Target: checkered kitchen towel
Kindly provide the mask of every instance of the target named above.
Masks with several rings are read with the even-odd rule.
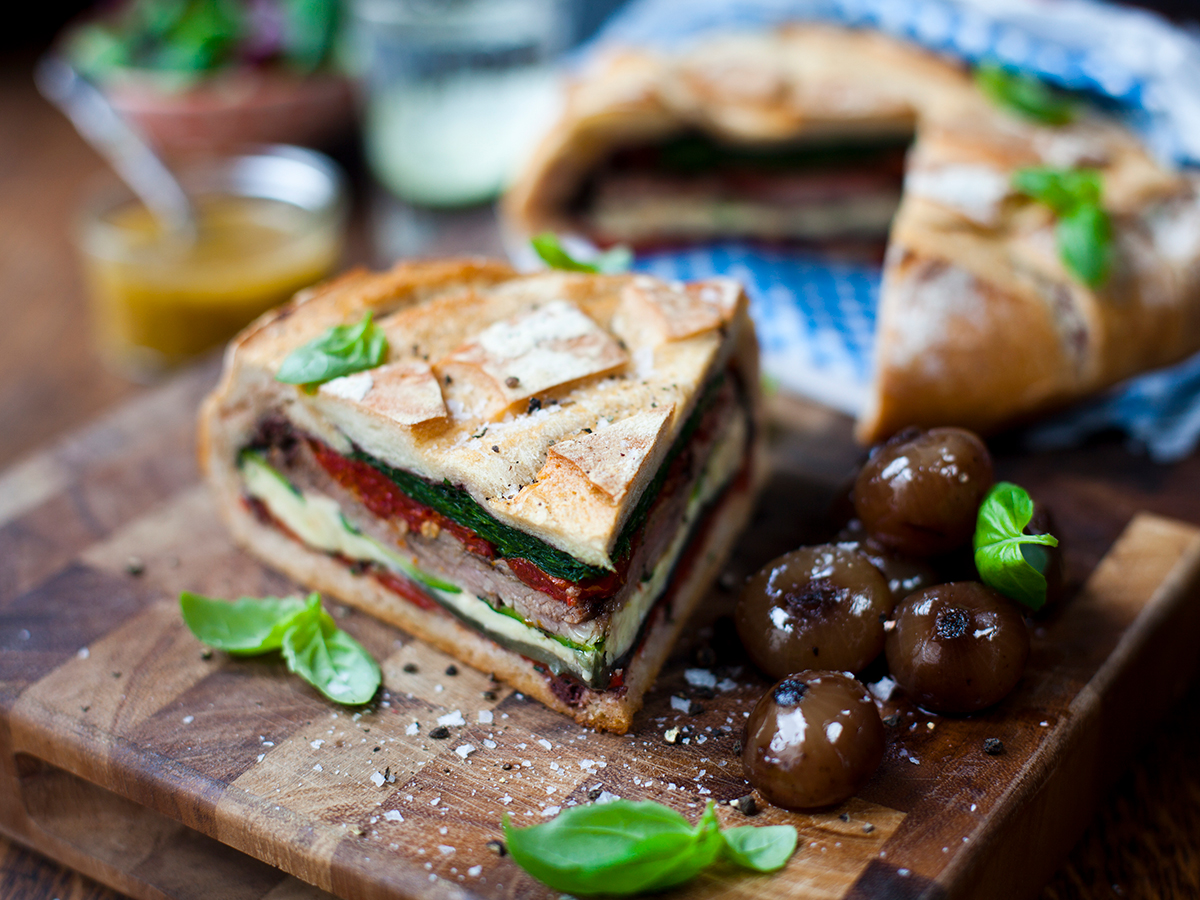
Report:
[[[994,59],[1036,72],[1054,84],[1110,97],[1158,155],[1181,164],[1200,164],[1200,40],[1145,12],[1080,0],[789,0],[633,0],[583,51],[600,53],[606,46],[636,44],[672,50],[708,33],[760,29],[796,19],[817,19],[875,28],[969,60]],[[880,271],[874,266],[831,263],[734,242],[640,256],[634,267],[666,278],[690,279],[723,272],[746,283],[763,343],[764,369],[781,385],[853,414],[861,407],[870,378]],[[1102,429],[1121,428],[1156,460],[1167,462],[1190,454],[1200,440],[1200,359],[1199,355],[1176,367],[1142,376],[1062,414],[1029,434],[1035,446],[1064,446]]]

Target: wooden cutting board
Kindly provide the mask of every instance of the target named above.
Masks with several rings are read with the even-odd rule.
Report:
[[[660,800],[695,820],[706,801],[725,802],[748,793],[736,752],[745,717],[765,686],[731,641],[727,615],[739,577],[788,548],[820,536],[824,511],[857,455],[844,418],[787,402],[777,406],[776,473],[724,584],[663,675],[629,736],[590,732],[381,623],[334,605],[338,621],[382,661],[385,690],[375,704],[360,711],[337,708],[287,673],[279,658],[237,660],[204,650],[181,624],[175,599],[183,588],[219,596],[282,594],[298,588],[235,549],[223,532],[194,464],[192,410],[216,374],[211,365],[182,378],[0,478],[0,831],[138,898],[421,897],[556,897],[491,849],[505,812],[523,826],[602,792]],[[801,832],[801,848],[783,872],[767,878],[716,868],[677,893],[689,897],[1019,897],[1034,894],[1077,838],[1103,791],[1153,723],[1183,691],[1198,664],[1192,638],[1200,627],[1200,529],[1171,519],[1128,512],[1137,495],[1129,485],[1098,494],[1072,458],[1000,455],[1000,473],[1027,485],[1058,512],[1076,597],[1035,629],[1030,665],[1017,692],[993,711],[963,720],[925,714],[895,697],[884,706],[899,715],[880,771],[859,796],[838,808],[805,816],[767,809],[751,819],[725,804],[718,811],[727,824],[793,822]],[[988,737],[1002,739],[1002,755],[983,753]],[[432,739],[440,720],[451,736]]]

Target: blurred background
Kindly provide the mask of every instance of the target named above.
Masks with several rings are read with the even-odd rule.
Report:
[[[141,391],[175,366],[219,344],[244,321],[308,283],[351,265],[383,266],[402,256],[506,252],[491,204],[557,107],[561,64],[624,6],[627,0],[343,0],[135,0],[131,3],[48,0],[22,6],[22,22],[0,30],[0,419],[0,467],[8,468],[53,439]],[[132,200],[101,156],[35,87],[34,69],[51,49],[96,87],[122,120],[134,123],[186,184],[204,240],[178,240],[164,216],[130,213]],[[0,897],[114,897],[109,892],[0,840]],[[1046,896],[1070,896],[1088,857],[1099,858],[1129,836],[1110,826],[1108,843],[1094,839]],[[1193,0],[1145,0],[1141,4],[1188,30],[1200,30],[1200,6]],[[323,154],[242,149],[247,143],[303,145]],[[1173,726],[1200,747],[1200,727],[1189,721]],[[1111,825],[1127,812],[1120,798],[1106,814]],[[1141,771],[1122,797],[1146,788]],[[85,97],[61,81],[63,93],[86,105]]]

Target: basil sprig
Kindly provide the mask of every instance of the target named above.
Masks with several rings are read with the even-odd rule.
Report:
[[[580,261],[570,255],[553,232],[544,232],[531,239],[531,245],[541,260],[551,268],[584,273],[616,274],[628,270],[632,263],[632,252],[627,246],[618,245],[598,255],[592,263]]]
[[[989,490],[979,509],[974,537],[975,564],[982,581],[1010,598],[1035,610],[1040,609],[1046,601],[1047,583],[1044,572],[1048,558],[1042,546],[1058,546],[1058,539],[1048,534],[1034,535],[1023,532],[1033,517],[1034,504],[1030,496],[1023,488],[1008,482],[998,482]]]
[[[363,647],[348,634],[338,628],[330,615],[321,607],[319,593],[311,593],[304,602],[296,598],[244,598],[228,602],[184,591],[180,597],[181,612],[185,623],[197,638],[208,645],[235,655],[255,655],[280,650],[290,670],[311,684],[332,701],[348,705],[361,705],[372,699],[381,682],[380,667]]]
[[[652,801],[618,801],[569,808],[547,823],[521,829],[513,827],[506,814],[503,825],[508,850],[521,868],[553,889],[577,895],[605,894],[622,895],[661,890],[687,881],[721,857],[739,866],[766,873],[780,869],[793,854],[799,837],[794,826],[739,827],[722,831],[710,800],[695,828],[676,811]]]
[[[975,73],[975,81],[982,91],[994,102],[1023,116],[1043,124],[1060,125],[1072,121],[1076,113],[1076,106],[1064,93],[1053,88],[1040,78],[1032,73],[1010,70],[991,62],[980,64]]]
[[[382,330],[372,322],[372,313],[368,310],[357,324],[333,326],[312,341],[296,349],[285,358],[276,376],[277,381],[301,385],[311,390],[320,384],[338,377],[373,368],[382,364],[388,352],[387,339]]]
[[[1106,280],[1112,263],[1112,226],[1108,215],[1101,206],[1102,182],[1099,171],[1087,168],[1061,169],[1046,167],[1031,167],[1018,170],[1013,175],[1012,183],[1015,190],[1049,207],[1058,217],[1055,233],[1060,257],[1067,268],[1089,287],[1096,288]]]

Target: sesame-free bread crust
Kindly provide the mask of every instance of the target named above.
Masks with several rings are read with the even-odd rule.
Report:
[[[674,287],[641,275],[596,276],[555,272],[521,276],[501,264],[463,261],[456,263],[410,263],[373,278],[356,273],[305,293],[259,320],[231,343],[223,376],[202,417],[206,464],[212,470],[227,465],[249,440],[265,410],[271,408],[342,453],[356,446],[382,462],[436,481],[460,485],[496,519],[535,536],[590,565],[611,568],[613,547],[632,509],[711,380],[728,365],[751,328],[744,292],[727,278]],[[368,309],[389,338],[390,352],[379,388],[370,374],[346,376],[311,393],[273,379],[284,357],[331,326],[358,321]],[[395,382],[417,386],[425,419],[397,399]],[[659,318],[636,313],[653,293],[681,295],[677,302],[660,302]],[[527,352],[514,360],[498,355],[489,334]],[[747,385],[755,382],[753,355],[739,354]],[[706,327],[697,327],[697,306],[707,309]],[[534,395],[520,396],[529,381],[539,386]],[[403,415],[389,417],[387,408],[402,407]],[[682,322],[674,331],[662,323]]]
[[[313,289],[255,322],[229,346],[222,380],[201,408],[199,453],[223,517],[237,543],[296,580],[386,620],[592,727],[625,731],[691,610],[700,602],[745,523],[765,469],[758,448],[757,346],[741,289],[726,279],[675,287],[643,276],[597,276],[556,273],[521,276],[502,264],[475,260],[402,264],[383,274],[353,273]],[[654,608],[617,690],[594,690],[574,681],[568,692],[533,662],[474,631],[450,613],[413,604],[374,579],[261,519],[246,501],[237,458],[267,416],[280,416],[342,453],[359,446],[386,463],[435,479],[462,485],[492,515],[591,563],[608,565],[616,537],[709,382],[731,368],[743,389],[751,421],[748,460],[695,531],[696,546],[687,550],[663,601]],[[588,320],[561,330],[552,322],[537,333],[553,344],[563,334],[596,330],[623,353],[622,363],[548,387],[517,408],[490,394],[470,413],[454,387],[473,376],[440,364],[466,347],[480,346],[479,333],[505,322],[519,344],[521,321],[562,303]],[[368,309],[389,338],[389,357],[371,379],[348,375],[312,393],[273,378],[286,354],[331,326],[358,321]]]
[[[760,144],[913,134],[901,203],[893,221],[884,268],[873,383],[855,429],[862,442],[877,441],[907,425],[958,424],[989,432],[1079,399],[1131,375],[1179,360],[1200,348],[1200,192],[1198,179],[1160,165],[1126,127],[1091,111],[1059,127],[1033,123],[999,107],[983,95],[963,66],[879,33],[815,24],[718,38],[673,56],[631,50],[602,59],[574,85],[565,111],[510,191],[504,208],[514,233],[578,229],[570,202],[591,172],[615,150],[698,130],[727,142]],[[1065,269],[1056,250],[1053,213],[1011,190],[1011,174],[1021,166],[1096,167],[1104,180],[1103,204],[1114,223],[1113,272],[1101,288],[1091,289]]]

